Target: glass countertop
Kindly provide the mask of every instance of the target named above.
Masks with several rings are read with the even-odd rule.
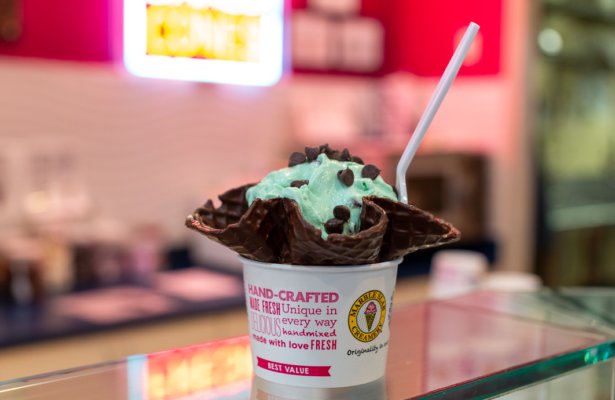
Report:
[[[396,307],[393,313],[387,372],[382,380],[358,387],[334,389],[306,389],[274,384],[252,377],[249,337],[240,337],[149,354],[135,355],[119,361],[56,372],[0,383],[0,400],[49,399],[124,399],[128,400],[181,399],[257,399],[261,400],[310,399],[480,399],[496,397],[598,365],[612,364],[615,356],[615,325],[611,311],[615,300],[615,289],[567,289],[525,293],[477,292],[461,297]]]

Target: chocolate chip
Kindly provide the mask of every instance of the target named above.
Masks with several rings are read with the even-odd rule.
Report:
[[[329,159],[334,159],[334,153],[336,152],[335,150],[330,148],[328,144],[324,144],[319,147],[319,152],[322,153],[326,154]]]
[[[352,186],[354,182],[354,175],[352,171],[350,169],[346,168],[346,169],[338,171],[337,175],[339,180],[345,185],[348,187]]]
[[[360,157],[356,156],[352,156],[351,158],[351,162],[352,161],[359,164],[363,165],[364,163],[364,162]]]
[[[344,221],[348,221],[350,218],[350,209],[347,207],[343,205],[337,205],[333,210],[333,215],[338,219]]]
[[[288,166],[291,167],[304,163],[307,159],[305,154],[298,152],[293,152],[290,157],[289,160]]]
[[[315,161],[317,157],[319,154],[319,148],[315,147],[306,147],[305,149],[305,153],[307,156],[307,160],[310,162]]]
[[[340,157],[340,161],[351,161],[351,156],[347,148],[344,148],[342,152],[341,153]]]
[[[363,178],[369,178],[373,180],[377,178],[380,173],[380,169],[379,169],[375,166],[371,164],[364,166],[362,170],[361,175]]]
[[[291,182],[290,186],[295,188],[299,188],[304,185],[306,185],[310,182],[307,180],[296,180],[292,182]]]
[[[325,230],[330,234],[335,233],[342,233],[343,231],[343,226],[344,222],[338,219],[334,218],[332,218],[327,221],[324,226],[325,226]]]
[[[341,161],[341,154],[339,151],[335,150],[336,151],[331,151],[330,155],[327,156],[332,160]]]

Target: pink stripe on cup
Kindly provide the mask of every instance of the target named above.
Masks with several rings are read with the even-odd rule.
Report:
[[[308,366],[288,364],[276,362],[257,357],[257,366],[264,369],[278,373],[290,375],[311,376],[330,376],[329,369],[330,371],[331,366]]]

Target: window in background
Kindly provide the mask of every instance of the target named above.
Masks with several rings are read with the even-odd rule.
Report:
[[[596,285],[615,284],[615,177],[615,136],[613,130],[615,123],[615,54],[612,43],[615,32],[615,1],[608,0],[579,4],[572,1],[542,0],[542,19],[538,25],[536,41],[539,54],[537,66],[539,113],[536,119],[538,136],[539,218],[540,225],[538,268],[546,283],[552,285]]]

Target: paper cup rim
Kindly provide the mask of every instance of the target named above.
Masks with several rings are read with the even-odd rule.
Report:
[[[352,265],[333,265],[329,266],[323,265],[301,265],[287,264],[271,263],[252,260],[241,256],[238,257],[244,265],[248,265],[262,269],[287,271],[304,272],[342,273],[381,270],[397,266],[402,262],[403,258],[399,258],[370,264]]]

